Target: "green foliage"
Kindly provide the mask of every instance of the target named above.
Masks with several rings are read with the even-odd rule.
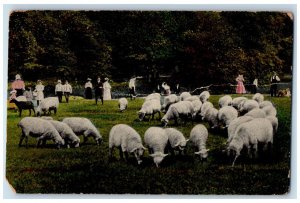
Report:
[[[274,138],[272,158],[261,157],[257,159],[251,159],[242,154],[237,161],[235,168],[231,167],[232,159],[227,158],[222,152],[228,135],[209,130],[207,146],[210,150],[207,162],[202,162],[194,156],[194,149],[188,145],[187,150],[187,155],[173,157],[167,156],[160,168],[156,168],[147,150],[144,157],[143,165],[137,166],[135,157],[131,156],[128,163],[119,160],[118,150],[113,151],[116,160],[109,162],[108,157],[108,137],[110,129],[116,124],[123,123],[132,126],[143,137],[145,131],[151,126],[161,126],[158,118],[149,122],[138,122],[136,113],[143,103],[143,99],[129,100],[128,109],[123,113],[119,112],[116,100],[104,102],[104,105],[95,105],[94,101],[71,97],[70,103],[60,103],[57,115],[52,115],[54,119],[61,120],[65,117],[74,116],[80,116],[90,118],[103,136],[103,142],[99,147],[91,137],[86,145],[82,145],[78,148],[67,148],[56,150],[52,141],[48,141],[45,148],[36,148],[36,138],[29,137],[29,148],[18,147],[19,137],[22,131],[16,127],[21,118],[18,117],[18,113],[12,110],[8,110],[7,118],[6,173],[7,180],[18,193],[70,193],[115,194],[217,194],[277,195],[289,193],[290,183],[288,176],[290,169],[291,133],[291,98],[274,98],[264,95],[266,100],[272,99],[277,108],[279,123],[278,131]],[[187,138],[195,123],[181,124],[177,127]],[[223,95],[216,96],[212,95],[209,100],[216,106],[219,98]],[[27,116],[28,112],[24,111],[22,116]],[[199,122],[207,126],[207,122]],[[174,127],[172,121],[169,127]],[[244,95],[249,98],[253,95]]]

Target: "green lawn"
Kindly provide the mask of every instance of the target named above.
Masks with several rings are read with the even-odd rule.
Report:
[[[119,194],[129,193],[134,194],[270,194],[284,194],[289,191],[290,181],[288,177],[290,166],[291,122],[291,98],[272,98],[278,111],[279,127],[278,131],[274,138],[272,158],[263,156],[254,161],[243,155],[237,159],[235,167],[231,167],[232,160],[222,153],[227,134],[209,131],[207,146],[210,150],[208,160],[204,163],[194,157],[192,148],[188,147],[188,154],[183,156],[167,156],[163,162],[160,168],[156,168],[151,158],[145,153],[143,165],[138,166],[132,156],[127,164],[125,161],[118,161],[119,157],[117,150],[115,150],[116,161],[108,162],[108,135],[110,130],[115,124],[124,123],[133,127],[143,137],[144,133],[149,126],[160,126],[160,121],[141,122],[137,121],[137,112],[143,103],[143,99],[129,100],[129,108],[123,113],[118,112],[117,101],[106,101],[104,105],[96,106],[94,100],[71,100],[69,104],[65,103],[60,104],[57,115],[52,117],[57,120],[61,120],[65,117],[74,116],[87,117],[95,124],[103,137],[103,143],[98,147],[92,138],[89,138],[88,143],[78,148],[55,149],[52,142],[48,140],[46,148],[36,148],[36,138],[29,137],[29,148],[18,147],[21,129],[16,126],[20,119],[16,111],[8,109],[7,124],[7,143],[6,176],[8,181],[18,193],[74,193]],[[191,129],[195,123],[176,126],[188,138]],[[209,99],[216,107],[218,99],[223,95],[214,95]],[[29,111],[24,111],[22,117],[27,116]],[[269,100],[269,96],[265,96],[265,100]],[[173,122],[170,122],[170,127],[173,127]],[[249,98],[253,95],[245,95]]]

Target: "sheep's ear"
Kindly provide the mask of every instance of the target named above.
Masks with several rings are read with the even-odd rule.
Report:
[[[142,147],[145,151],[147,148],[146,149],[143,145]]]
[[[131,150],[130,153],[132,153],[138,148],[135,148]]]
[[[194,152],[194,154],[198,155],[202,152],[199,151],[198,152]]]
[[[156,157],[156,154],[150,154],[149,156],[154,157],[152,158]]]
[[[210,149],[207,149],[206,152],[210,151]]]
[[[162,157],[165,157],[169,154],[162,154]]]
[[[190,139],[186,139],[186,142],[190,141],[188,140]]]

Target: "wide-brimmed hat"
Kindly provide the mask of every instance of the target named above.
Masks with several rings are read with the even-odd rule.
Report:
[[[105,80],[109,80],[106,76]]]
[[[59,83],[61,83],[61,80],[56,81]]]
[[[15,77],[16,80],[21,79],[21,77],[18,73]]]
[[[16,90],[12,90],[10,93],[10,94],[17,93],[17,91]]]
[[[37,80],[37,82],[43,82],[41,80]]]
[[[87,78],[88,82],[89,81],[93,80],[91,78]]]

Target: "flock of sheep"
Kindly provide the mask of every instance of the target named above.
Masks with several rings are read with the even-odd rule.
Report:
[[[119,148],[120,152],[120,157],[123,158],[123,152],[127,160],[129,154],[133,154],[139,165],[142,161],[142,157],[147,147],[150,155],[153,159],[154,163],[158,168],[169,150],[173,155],[175,150],[180,153],[184,152],[188,141],[195,147],[195,154],[202,159],[206,159],[209,151],[206,147],[208,135],[208,130],[203,124],[196,124],[190,132],[189,139],[186,139],[182,132],[174,128],[165,127],[172,121],[175,123],[193,121],[200,119],[207,121],[211,129],[218,128],[227,130],[228,137],[225,150],[229,156],[232,152],[235,157],[232,164],[233,166],[242,149],[247,148],[249,156],[257,156],[258,148],[258,143],[262,143],[267,150],[268,145],[273,143],[273,137],[277,130],[278,126],[277,111],[273,104],[269,101],[264,101],[263,95],[259,93],[255,94],[251,100],[244,97],[238,97],[233,99],[228,94],[219,99],[219,108],[215,108],[209,100],[210,95],[208,91],[204,91],[198,96],[193,96],[187,92],[183,92],[180,96],[174,95],[165,96],[163,102],[160,94],[154,93],[147,96],[138,114],[139,120],[143,120],[148,117],[154,119],[155,114],[159,114],[163,127],[149,127],[144,134],[144,143],[136,130],[129,126],[124,124],[118,124],[112,127],[109,134],[109,158],[113,158],[113,152],[114,148]],[[97,144],[101,144],[102,137],[97,129],[91,121],[87,118],[75,117],[64,118],[61,122],[53,120],[51,117],[24,117],[17,125],[22,128],[22,133],[19,144],[20,147],[25,137],[26,145],[29,136],[38,137],[38,147],[41,143],[45,144],[47,140],[53,140],[58,147],[65,146],[79,147],[80,140],[79,135],[83,135],[85,143],[89,136],[93,137]],[[40,111],[49,111],[58,107],[57,101],[53,98],[51,103],[51,98],[47,103]],[[126,110],[128,103],[126,97],[119,99],[119,108],[122,112]],[[163,112],[166,114],[161,118]]]

